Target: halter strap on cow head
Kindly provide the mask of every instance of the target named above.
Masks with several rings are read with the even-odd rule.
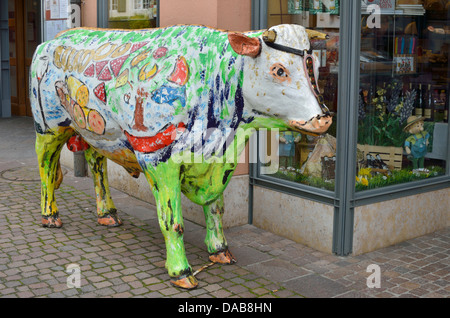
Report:
[[[324,99],[322,95],[319,90],[318,83],[318,75],[316,71],[314,59],[312,54],[312,50],[301,50],[275,43],[277,35],[274,30],[267,30],[263,33],[262,38],[265,44],[273,49],[281,51],[300,56],[303,60],[304,69],[306,77],[309,78],[309,85],[311,89],[316,97],[321,108],[325,115],[331,115],[329,109],[324,103]],[[311,30],[305,29],[310,39],[329,39],[328,35],[323,33]]]

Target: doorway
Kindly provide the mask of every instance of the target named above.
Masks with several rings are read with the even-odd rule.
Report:
[[[40,0],[8,0],[8,14],[10,73],[11,101],[11,114],[18,116],[32,116],[29,95],[29,71],[34,51],[41,41],[40,26],[41,26],[40,9]]]

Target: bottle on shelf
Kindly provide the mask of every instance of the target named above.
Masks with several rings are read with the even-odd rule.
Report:
[[[422,84],[419,84],[418,87],[417,95],[415,103],[415,116],[423,116],[423,95]]]
[[[446,90],[442,89],[435,89],[433,92],[433,96],[434,116],[434,121],[438,121],[440,122],[445,121],[448,119],[445,117],[449,115],[447,114],[446,116]]]
[[[425,95],[425,101],[424,114],[425,120],[429,121],[433,121],[434,117],[433,102],[433,93],[431,88],[431,84],[428,84],[427,89]]]

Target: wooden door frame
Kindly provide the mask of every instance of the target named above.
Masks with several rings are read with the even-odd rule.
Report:
[[[11,58],[10,59],[10,66],[16,66],[16,78],[17,96],[11,96],[11,111],[12,115],[25,116],[32,116],[30,101],[28,93],[29,81],[29,77],[26,71],[27,66],[31,65],[31,59],[26,57],[26,48],[27,44],[26,40],[27,20],[25,3],[21,0],[15,0],[15,19],[8,19],[8,24],[9,28],[14,27],[15,29],[15,50],[16,56]]]

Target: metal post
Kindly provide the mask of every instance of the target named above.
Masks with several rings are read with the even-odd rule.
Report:
[[[353,229],[353,203],[355,191],[356,157],[357,135],[357,112],[359,84],[359,70],[361,1],[357,0],[350,0],[348,1],[341,1],[341,15],[339,75],[340,80],[338,90],[339,111],[337,117],[337,145],[336,177],[335,196],[336,194],[333,235],[333,252],[339,255],[349,255],[352,251]]]
[[[251,6],[252,4],[251,26],[252,30],[258,30],[262,29],[267,28],[267,6],[268,8],[267,0],[252,0]]]
[[[87,163],[85,159],[84,152],[84,151],[73,152],[74,156],[74,176],[77,177],[85,177],[87,176],[87,172],[86,165]]]
[[[108,26],[108,5],[106,0],[97,0],[97,26],[100,28],[107,28]]]
[[[9,37],[8,14],[8,1],[1,1],[0,6],[0,117],[5,117],[3,118],[11,117],[10,75],[9,54]]]

